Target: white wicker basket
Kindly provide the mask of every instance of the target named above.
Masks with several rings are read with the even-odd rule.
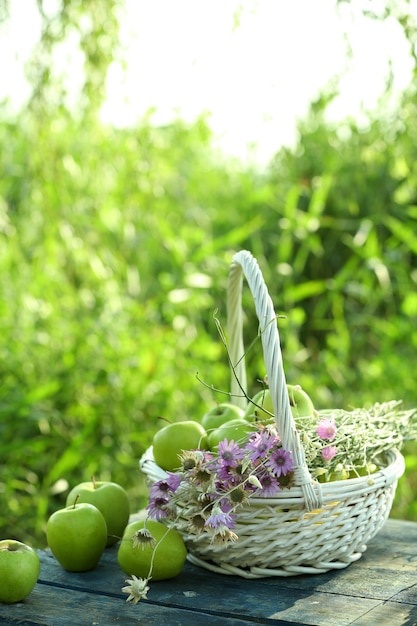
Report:
[[[265,365],[278,428],[284,449],[291,451],[294,463],[294,486],[270,498],[251,497],[250,502],[239,509],[237,524],[234,529],[239,539],[226,547],[214,544],[204,533],[197,535],[191,533],[186,519],[179,518],[174,525],[182,533],[188,549],[191,562],[216,572],[252,578],[326,572],[332,569],[341,569],[360,558],[371,538],[379,531],[390,512],[398,480],[404,471],[404,458],[396,448],[387,454],[385,467],[373,474],[370,481],[368,476],[319,484],[313,480],[306,464],[304,450],[291,412],[285,378],[275,311],[257,262],[249,252],[241,251],[234,256],[230,269],[227,298],[229,351],[234,372],[231,378],[231,399],[242,406],[246,404],[240,386],[246,389],[246,377],[242,331],[242,279],[245,274],[253,297],[260,326]],[[155,462],[150,447],[140,460],[140,467],[150,482],[165,478],[166,474]]]

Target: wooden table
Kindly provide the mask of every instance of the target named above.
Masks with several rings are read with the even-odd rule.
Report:
[[[151,626],[242,626],[246,624],[288,624],[324,626],[343,626],[351,623],[357,626],[409,626],[417,624],[417,523],[388,520],[382,530],[370,543],[362,559],[343,570],[317,575],[248,580],[232,576],[213,574],[187,563],[183,571],[176,579],[151,583],[148,599],[140,601],[136,606],[126,602],[126,595],[121,592],[126,577],[116,563],[117,546],[107,549],[96,569],[91,572],[80,574],[68,573],[62,569],[48,550],[40,552],[41,562],[41,575],[35,589],[23,602],[12,605],[0,605],[0,623],[9,624],[55,626],[95,626],[143,624]]]

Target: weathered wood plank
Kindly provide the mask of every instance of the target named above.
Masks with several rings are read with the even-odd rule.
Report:
[[[417,626],[417,612],[416,607],[406,605],[393,602],[384,602],[364,615],[354,622],[354,626]]]
[[[328,626],[334,626],[335,615],[338,615],[338,626],[348,625],[376,606],[375,602],[364,600],[352,605],[351,599],[339,596],[323,597],[323,594],[312,594],[305,603],[302,596],[288,600],[282,598],[273,603],[277,611],[269,612],[262,607],[265,597],[256,598],[256,605],[253,596],[245,599],[245,594],[241,592],[241,606],[233,601],[226,610],[225,603],[218,604],[222,593],[218,588],[216,598],[201,592],[205,597],[204,608],[194,605],[195,597],[188,597],[189,603],[187,608],[181,597],[175,598],[180,604],[143,601],[135,606],[126,603],[120,595],[107,595],[71,590],[39,584],[32,593],[24,602],[6,607],[1,612],[0,623],[57,626],[71,626],[78,624],[89,626],[113,624],[119,623],[127,626],[131,624],[144,623],[151,625],[169,624],[170,625],[193,626],[197,623],[203,623],[208,626],[242,626],[246,624],[268,624],[272,626],[280,624],[298,624]]]
[[[389,520],[382,531],[372,541],[362,559],[343,570],[318,575],[248,580],[233,576],[217,575],[187,563],[182,573],[175,579],[151,583],[148,599],[135,606],[125,603],[126,595],[120,592],[126,577],[117,564],[117,546],[106,550],[97,568],[91,572],[77,574],[64,571],[48,551],[41,553],[41,574],[39,582],[30,596],[23,602],[13,606],[0,605],[0,623],[58,626],[69,624],[103,625],[120,623],[129,625],[135,623],[181,625],[186,626],[197,623],[241,626],[245,624],[287,624],[333,626],[388,624],[408,625],[417,624],[417,523]]]
[[[73,591],[45,585],[37,585],[35,589],[24,602],[13,605],[4,605],[7,609],[2,609],[0,615],[0,623],[39,626],[113,626],[117,624],[124,626],[130,626],[142,624],[149,626],[160,626],[164,624],[171,626],[195,626],[196,622],[209,626],[243,626],[251,622],[241,620],[235,617],[197,613],[193,610],[185,610],[174,607],[167,607],[156,605],[150,602],[140,602],[135,606],[127,603],[119,597],[105,596],[98,594],[83,592],[74,593]]]

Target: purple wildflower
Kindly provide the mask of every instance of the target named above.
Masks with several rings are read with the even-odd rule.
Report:
[[[236,466],[244,456],[243,450],[239,446],[234,440],[229,441],[225,438],[218,446],[218,459],[220,464],[223,465]]]
[[[155,496],[157,497],[150,497],[147,508],[150,518],[154,520],[159,520],[168,517],[167,505],[169,504],[168,498],[161,497]]]
[[[168,473],[167,478],[156,481],[150,488],[150,498],[170,498],[171,494],[175,492],[182,480],[182,475],[173,473]]]
[[[231,513],[232,509],[233,511],[233,506],[229,499],[225,497],[226,498],[222,498],[219,503],[220,509],[225,513]]]
[[[281,475],[285,475],[293,470],[293,462],[292,457],[290,452],[285,450],[282,448],[278,448],[272,451],[267,461],[266,462],[266,466],[270,468],[275,476],[280,477]]]
[[[206,519],[205,526],[215,529],[225,527],[229,529],[233,528],[235,524],[236,515],[222,511],[220,507],[215,507],[212,512],[210,516]]]
[[[242,471],[242,466],[240,463],[234,466],[230,465],[221,465],[216,469],[217,475],[216,487],[219,492],[230,490],[229,489],[242,483],[245,477]]]
[[[167,476],[166,481],[171,491],[175,493],[183,479],[183,477],[181,474],[173,472],[167,472]]]
[[[336,446],[327,446],[323,448],[321,452],[323,460],[325,461],[329,461],[336,455],[337,451],[337,450]]]
[[[257,477],[262,485],[262,489],[257,489],[255,494],[260,496],[267,497],[275,496],[280,490],[280,485],[276,477],[272,474],[268,472],[261,472]]]
[[[325,439],[331,442],[333,441],[336,435],[337,431],[337,426],[333,421],[328,418],[324,418],[320,420],[317,426],[316,432],[321,439]]]
[[[251,461],[255,462],[255,461],[264,459],[267,453],[276,445],[277,441],[275,437],[270,435],[269,431],[263,430],[263,431],[254,433],[250,438],[248,443],[245,446],[245,450],[249,452],[249,457]]]
[[[218,482],[220,480],[219,489],[223,490],[240,483],[242,480],[242,461],[244,457],[244,450],[236,443],[232,439],[230,442],[225,438],[218,446],[218,456],[217,465],[212,469],[217,475]]]

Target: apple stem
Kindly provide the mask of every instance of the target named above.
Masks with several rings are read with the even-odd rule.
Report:
[[[16,551],[18,551],[18,547],[17,545],[9,544],[8,543],[6,550],[11,552]]]
[[[158,416],[158,419],[162,420],[170,424],[173,422],[169,419],[163,416]]]
[[[96,489],[96,480],[94,474],[91,478],[92,484],[93,484],[93,488]]]
[[[74,501],[73,507],[75,510],[77,502],[80,496],[80,494],[77,494],[77,495]]]

